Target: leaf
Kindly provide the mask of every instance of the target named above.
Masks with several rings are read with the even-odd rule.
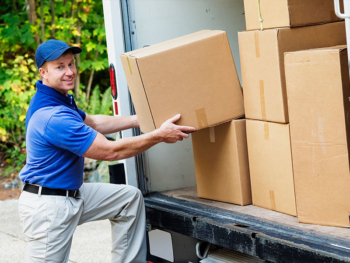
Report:
[[[83,71],[87,69],[90,69],[92,64],[92,61],[90,60],[85,59],[80,65],[80,69],[84,70]]]
[[[108,65],[105,64],[104,61],[96,61],[92,63],[93,69],[94,67],[96,71],[99,71],[105,69]]]
[[[30,24],[26,24],[21,28],[20,33],[20,38],[21,42],[27,45],[30,43],[35,41],[34,36],[30,29],[31,29],[31,25]]]
[[[82,36],[87,36],[85,37],[90,38],[92,34],[91,33],[89,30],[82,30]]]
[[[112,105],[112,100],[110,88],[108,90],[107,88],[103,95],[101,105],[101,109],[100,114],[109,115],[110,115],[110,113]]]
[[[80,18],[85,24],[87,21],[87,16],[88,18],[87,14],[80,14]]]
[[[96,43],[90,42],[86,44],[87,51],[89,52],[94,49],[96,48]]]
[[[23,122],[25,120],[26,116],[25,115],[21,115],[19,118],[20,122]]]
[[[91,115],[94,115],[98,113],[98,109],[100,108],[100,94],[99,85],[96,85],[92,92],[92,94],[90,98],[90,104],[89,111]]]
[[[75,27],[72,31],[72,34],[75,36],[80,36],[81,34]]]
[[[7,134],[6,130],[5,129],[0,127],[0,136],[6,136]]]

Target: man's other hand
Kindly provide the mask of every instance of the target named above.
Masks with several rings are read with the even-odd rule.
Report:
[[[180,126],[175,124],[175,122],[179,120],[181,116],[181,114],[177,114],[177,115],[165,121],[157,131],[157,132],[162,139],[163,142],[168,143],[175,143],[178,141],[182,141],[184,137],[185,138],[188,138],[190,133],[195,131],[195,128],[187,126]]]

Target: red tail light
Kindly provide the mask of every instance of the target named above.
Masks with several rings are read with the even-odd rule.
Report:
[[[118,108],[118,104],[116,100],[114,103],[115,115],[119,115]]]
[[[110,76],[111,92],[112,96],[114,100],[116,100],[118,95],[117,91],[117,87],[115,73],[115,69],[113,64],[110,64]]]

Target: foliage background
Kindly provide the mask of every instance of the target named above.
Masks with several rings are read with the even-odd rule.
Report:
[[[31,98],[36,93],[35,82],[41,78],[35,63],[35,51],[42,42],[52,38],[62,40],[73,46],[80,46],[84,51],[76,56],[76,63],[78,70],[74,94],[78,107],[90,114],[111,114],[112,103],[110,97],[108,66],[103,13],[102,1],[94,0],[3,0],[0,9],[0,40],[1,44],[0,57],[0,164],[7,167],[2,174],[7,175],[21,169],[24,165],[26,156],[25,139],[25,117]]]

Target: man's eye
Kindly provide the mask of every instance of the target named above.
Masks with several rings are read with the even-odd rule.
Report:
[[[62,66],[58,66],[57,69],[62,69]]]
[[[74,66],[74,63],[70,63],[69,66]]]

